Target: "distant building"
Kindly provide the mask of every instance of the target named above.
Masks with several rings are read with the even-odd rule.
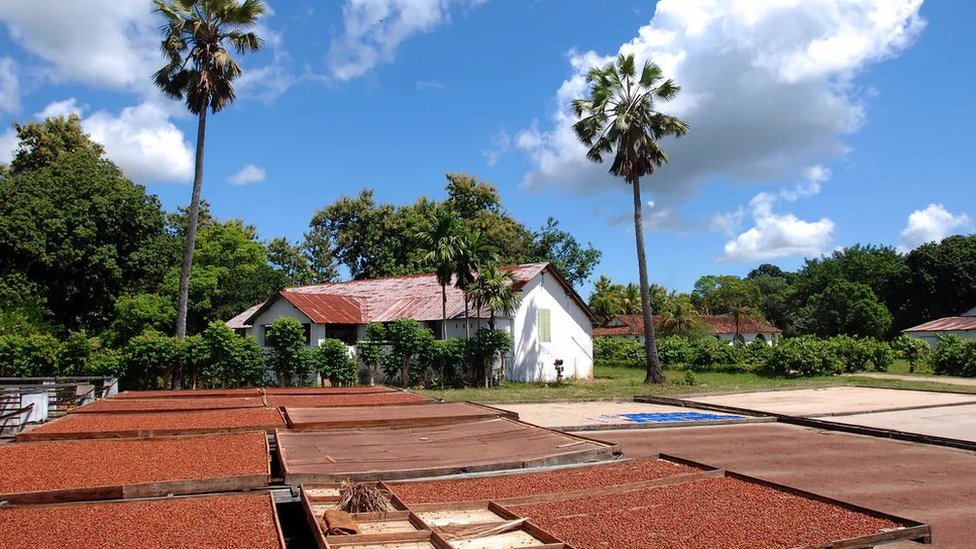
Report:
[[[906,335],[927,341],[932,347],[936,347],[938,342],[936,335],[955,335],[961,338],[976,338],[976,307],[956,316],[939,318],[902,331]]]
[[[366,324],[390,322],[402,318],[411,318],[425,324],[439,338],[442,321],[442,292],[434,273],[286,288],[266,302],[253,306],[226,323],[242,334],[253,335],[263,347],[265,340],[265,330],[281,316],[295,317],[305,325],[309,346],[317,346],[327,338],[339,339],[352,346],[365,337]],[[591,378],[593,374],[592,341],[593,316],[586,304],[548,262],[500,267],[513,274],[515,288],[521,295],[521,304],[512,316],[496,313],[495,328],[508,331],[513,339],[513,350],[506,358],[506,380],[526,382],[556,381],[555,362],[561,359],[565,378]],[[464,293],[451,285],[447,285],[447,336],[453,338],[464,337],[466,321],[473,335],[478,326],[487,327],[487,311],[470,310],[466,319],[464,313]]]
[[[619,337],[637,339],[644,342],[645,329],[642,315],[616,315],[613,319],[601,326],[593,329],[593,337]],[[749,317],[740,319],[738,333],[746,344],[758,339],[771,344],[781,336],[782,330],[767,323]],[[735,318],[730,315],[700,315],[695,317],[706,326],[716,338],[733,342],[737,333]],[[654,315],[653,320],[656,326],[660,323],[661,319],[660,315]]]

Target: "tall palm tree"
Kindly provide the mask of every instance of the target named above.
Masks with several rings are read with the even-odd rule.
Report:
[[[229,52],[231,48],[241,55],[259,50],[263,42],[252,30],[267,9],[261,0],[169,0],[154,0],[155,11],[164,17],[162,49],[168,60],[167,64],[154,74],[154,83],[169,97],[184,101],[189,111],[198,116],[194,179],[179,290],[176,334],[182,340],[186,335],[188,290],[197,230],[202,182],[207,110],[215,114],[236,99],[233,82],[242,75],[242,71]]]
[[[481,267],[476,280],[471,290],[479,315],[482,308],[487,308],[489,312],[489,329],[495,331],[495,314],[500,313],[511,316],[521,303],[521,297],[519,293],[514,287],[514,277],[511,271],[502,271],[492,262]],[[488,386],[489,369],[486,363],[483,373],[486,385]],[[505,375],[504,362],[499,373],[499,379],[503,381]]]
[[[479,231],[465,231],[463,236],[465,243],[457,257],[454,265],[455,287],[463,292],[465,297],[464,309],[465,327],[465,339],[470,340],[469,309],[469,291],[476,281],[481,265],[492,264],[497,261],[497,251],[490,241]]]
[[[744,344],[744,340],[742,337],[740,328],[742,321],[751,316],[753,312],[749,306],[741,304],[734,304],[731,308],[730,314],[733,316],[735,325],[735,334],[732,342],[737,345]]]
[[[640,314],[642,305],[641,292],[639,286],[633,283],[630,283],[623,287],[620,293],[620,313],[627,315]]]
[[[573,127],[578,139],[588,147],[587,158],[599,164],[605,155],[614,155],[609,173],[621,177],[632,186],[636,242],[643,318],[646,329],[645,348],[647,354],[645,383],[660,383],[666,381],[657,354],[649,295],[649,288],[643,230],[640,178],[653,173],[655,169],[668,162],[669,158],[657,141],[665,136],[683,136],[688,130],[688,123],[655,110],[655,101],[668,102],[678,95],[680,88],[672,79],[664,79],[660,67],[647,61],[638,75],[634,56],[621,54],[616,61],[605,66],[592,68],[587,75],[587,82],[590,86],[589,97],[572,101],[577,120]]]
[[[442,209],[437,212],[433,225],[428,230],[420,232],[417,236],[419,245],[428,251],[424,258],[424,262],[434,269],[437,280],[442,289],[442,314],[441,339],[447,339],[446,287],[451,283],[456,270],[458,258],[465,252],[466,243],[463,232],[463,228],[458,217],[447,209]]]
[[[676,299],[669,304],[666,310],[662,312],[660,319],[660,328],[663,333],[690,337],[702,335],[707,332],[707,327],[702,321],[698,319],[698,314],[693,305],[688,299]]]

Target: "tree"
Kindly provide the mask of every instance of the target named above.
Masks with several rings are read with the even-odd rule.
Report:
[[[29,122],[23,125],[15,123],[14,127],[17,135],[18,147],[11,162],[9,176],[15,176],[19,174],[42,169],[50,165],[63,156],[79,152],[83,152],[94,158],[101,158],[104,153],[103,146],[95,142],[82,130],[80,116],[72,114],[67,117],[50,117],[41,122]]]
[[[569,233],[559,228],[559,221],[553,217],[549,217],[545,226],[532,234],[532,244],[527,254],[527,260],[531,262],[552,262],[557,270],[570,285],[575,287],[589,278],[602,255],[601,251],[597,249],[589,242],[585,248]]]
[[[622,178],[633,187],[634,219],[643,313],[646,336],[647,372],[645,383],[662,383],[665,379],[658,358],[654,337],[652,311],[649,300],[649,285],[643,233],[642,201],[640,187],[640,178],[651,174],[670,160],[658,141],[667,136],[682,136],[688,132],[688,123],[655,110],[655,101],[667,102],[676,97],[681,88],[671,79],[664,80],[660,67],[647,61],[638,75],[634,56],[621,54],[615,63],[591,69],[586,79],[590,87],[589,98],[574,100],[573,107],[578,121],[572,126],[579,140],[589,148],[586,158],[601,164],[605,155],[613,154],[614,158],[609,173]]]
[[[118,167],[94,154],[95,144],[74,151],[57,153],[47,148],[45,154],[54,159],[39,169],[17,171],[17,175],[0,180],[0,295],[19,295],[14,307],[43,308],[46,318],[68,329],[84,328],[94,332],[107,326],[118,295],[142,286],[147,279],[155,278],[161,267],[153,246],[163,234],[163,215],[158,199],[127,179]]]
[[[454,264],[455,287],[464,293],[465,341],[470,339],[469,291],[473,286],[482,265],[494,263],[497,259],[497,251],[483,236],[480,232],[473,232],[465,230],[463,234],[464,244],[461,248]]]
[[[441,339],[447,339],[447,305],[446,287],[450,284],[457,269],[459,257],[464,254],[464,248],[467,243],[458,218],[451,212],[445,209],[438,212],[434,224],[429,230],[422,232],[417,235],[418,242],[427,252],[424,258],[425,263],[434,270],[438,283],[442,289],[442,312]]]
[[[923,244],[909,253],[905,259],[909,273],[902,293],[903,298],[898,315],[898,328],[906,328],[937,318],[956,315],[976,306],[976,235],[957,235],[948,237],[940,242]]]
[[[302,323],[297,319],[289,317],[279,317],[267,330],[265,342],[268,350],[268,361],[275,372],[279,386],[286,387],[292,377],[304,378],[307,374],[310,364],[310,351],[306,344],[308,340]]]
[[[489,387],[490,383],[491,364],[495,357],[512,350],[512,340],[510,335],[506,330],[484,329],[479,329],[471,343],[471,352],[473,362],[478,365],[485,388]],[[504,368],[499,373],[499,381],[504,382]]]
[[[681,336],[687,338],[697,337],[708,333],[709,329],[698,317],[698,313],[694,306],[688,298],[673,300],[662,312],[660,319],[660,327],[662,334]],[[645,338],[647,331],[645,328]]]
[[[186,338],[189,285],[194,252],[203,175],[204,148],[208,110],[215,114],[236,99],[233,82],[243,74],[228,50],[229,46],[241,54],[258,51],[263,41],[251,30],[267,9],[260,0],[185,0],[154,0],[155,11],[165,17],[161,47],[169,62],[154,75],[154,83],[170,98],[185,101],[187,109],[198,118],[194,179],[183,264],[179,285],[176,334],[179,339]]]
[[[163,333],[167,333],[171,330],[176,311],[171,299],[167,297],[154,294],[138,294],[131,296],[123,296],[116,301],[114,311],[114,319],[110,325],[105,337],[107,343],[117,348],[122,346],[130,339],[150,329]]]
[[[329,380],[331,386],[347,386],[354,385],[358,378],[358,374],[356,362],[349,354],[349,349],[341,340],[333,339],[326,339],[314,353],[314,362],[316,369],[323,378]]]
[[[509,315],[517,309],[521,302],[521,295],[513,288],[514,278],[510,271],[501,271],[496,265],[488,264],[482,267],[472,288],[472,301],[479,312],[486,307],[489,312],[489,329],[495,330],[495,313]]]
[[[415,363],[415,359],[424,353],[433,343],[434,339],[431,331],[415,320],[407,318],[400,318],[386,325],[384,331],[385,338],[391,347],[390,352],[391,360],[400,367],[399,376],[402,387],[408,387],[411,383],[411,366]],[[419,373],[414,369],[413,373]]]
[[[840,280],[828,286],[823,292],[812,297],[802,312],[802,327],[811,332],[823,337],[846,335],[879,338],[883,338],[890,328],[892,320],[891,314],[880,301],[868,285]]]
[[[326,272],[322,272],[314,268],[306,250],[303,245],[292,245],[287,239],[279,237],[268,242],[266,247],[268,260],[274,270],[279,273],[288,286],[294,286],[307,285],[335,281],[338,277],[338,273],[332,264]]]

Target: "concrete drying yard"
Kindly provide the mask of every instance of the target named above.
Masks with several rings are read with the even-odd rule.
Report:
[[[933,436],[976,442],[976,404],[969,404],[884,412],[879,412],[848,415],[837,417],[824,417],[831,421],[849,425],[856,425]]]
[[[567,431],[596,430],[626,427],[666,427],[691,421],[697,424],[773,421],[768,418],[758,418],[673,406],[633,402],[593,401],[591,402],[570,402],[511,404],[500,404],[495,407],[515,413],[522,421],[549,428]]]

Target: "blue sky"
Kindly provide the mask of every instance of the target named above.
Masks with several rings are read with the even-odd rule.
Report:
[[[532,228],[554,216],[581,241],[590,241],[605,254],[597,271],[620,281],[637,280],[629,187],[606,174],[606,166],[588,165],[569,132],[568,101],[584,91],[581,74],[622,50],[656,61],[685,88],[678,100],[661,108],[684,117],[693,129],[687,138],[666,144],[673,162],[644,181],[651,279],[684,291],[703,273],[743,274],[764,261],[794,270],[806,258],[857,242],[894,245],[906,251],[923,242],[973,230],[976,213],[971,159],[976,158],[976,34],[971,31],[976,5],[962,0],[924,3],[919,0],[787,0],[763,3],[712,0],[614,1],[595,11],[593,3],[570,0],[364,0],[326,3],[274,1],[258,30],[268,42],[263,53],[241,60],[249,76],[239,86],[240,101],[210,120],[203,194],[220,218],[235,217],[256,225],[262,237],[300,238],[316,209],[369,185],[383,202],[407,203],[422,195],[441,197],[446,171],[472,173],[498,186],[508,211]],[[188,202],[195,123],[178,104],[162,99],[150,84],[151,73],[161,65],[150,1],[0,0],[0,163],[9,157],[12,140],[9,123],[47,114],[80,113],[88,130],[132,179],[147,186],[171,210]]]

